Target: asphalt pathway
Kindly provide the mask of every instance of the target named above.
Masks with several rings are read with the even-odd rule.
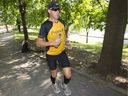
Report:
[[[19,43],[12,39],[12,37],[11,33],[6,33],[2,35],[0,35],[0,96],[65,96],[63,91],[61,87],[60,86],[61,81],[63,80],[63,76],[61,70],[60,72],[60,68],[58,68],[58,75],[57,82],[61,90],[61,93],[59,94],[55,94],[52,89],[51,87],[51,83],[49,77],[50,74],[48,68],[47,63],[46,65],[45,53],[37,53],[33,52],[27,53],[21,53],[21,46]],[[72,96],[127,96],[126,93],[115,90],[116,87],[113,85],[111,86],[115,87],[113,88],[107,85],[109,84],[104,82],[103,81],[91,76],[87,73],[83,73],[76,69],[74,68],[76,67],[72,66],[73,72],[72,70],[73,74],[72,79],[69,85],[70,88],[72,92]]]

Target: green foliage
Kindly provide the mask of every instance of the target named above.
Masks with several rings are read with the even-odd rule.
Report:
[[[100,1],[100,5],[99,2],[96,0],[61,0],[57,0],[59,3],[61,7],[60,17],[66,21],[67,26],[73,26],[73,29],[79,30],[82,28],[90,29],[88,28],[90,28],[103,30],[105,26],[106,16],[107,11],[108,7],[108,3],[107,0],[98,0]],[[26,5],[26,17],[27,25],[28,27],[35,26],[37,27],[38,26],[47,19],[47,6],[50,1],[51,3],[51,0],[22,0]],[[16,21],[17,17],[20,17],[18,0],[1,0],[0,3],[0,12],[2,12],[1,16],[0,14],[1,20],[0,18],[1,22],[4,22],[10,24],[16,24]]]
[[[74,17],[73,19],[75,20],[74,25],[75,28],[79,27],[78,28],[82,27],[88,29],[90,28],[103,30],[105,26],[106,16],[106,12],[108,11],[106,11],[108,7],[109,6],[105,6],[103,7],[105,11],[103,11],[101,7],[99,5],[96,0],[80,0],[78,3],[78,1],[74,4],[76,5],[74,6],[80,6],[76,8],[76,7],[75,8],[74,12],[75,11],[73,15]],[[105,4],[108,5],[106,1],[101,0],[102,4],[105,5]]]
[[[0,22],[2,22],[6,24],[14,24],[16,19],[15,14],[16,16],[16,11],[13,9],[15,9],[14,0],[1,0],[0,3],[0,13],[1,11],[0,17],[0,19],[1,17]]]
[[[122,55],[124,56],[122,56],[124,60],[126,58],[127,60],[128,56],[128,45],[124,45],[123,48],[123,54]]]
[[[27,2],[27,10],[26,8],[27,14],[26,18],[27,22],[27,25],[30,26],[38,26],[43,22],[46,17],[47,19],[47,15],[45,14],[47,14],[46,9],[47,2],[44,0],[32,0],[31,2]]]

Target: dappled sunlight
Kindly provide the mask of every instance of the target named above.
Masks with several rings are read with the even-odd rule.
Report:
[[[70,58],[72,60],[75,58],[71,56],[67,57]]]
[[[13,77],[13,75],[5,75],[1,77],[0,76],[0,80],[3,80],[8,79]]]
[[[26,80],[32,79],[31,78],[29,75],[25,74],[21,74],[21,75],[17,77],[17,79]]]
[[[4,41],[8,40],[14,36],[7,36],[3,38]]]
[[[21,59],[18,59],[10,61],[9,60],[8,64],[11,64],[19,61]]]
[[[50,69],[45,69],[44,72],[46,74],[50,73],[49,70]]]
[[[100,48],[97,44],[97,46],[93,45],[95,46],[89,45],[81,44],[73,42],[72,41],[73,49],[71,50],[67,50],[68,56],[70,60],[71,64],[72,67],[77,69],[78,70],[89,70],[89,72],[94,70],[95,67],[98,61],[99,56],[100,54],[99,55]],[[96,49],[96,51],[93,50]],[[90,49],[92,50],[87,50]]]
[[[28,36],[32,39],[30,40],[33,40],[38,37],[36,36],[32,35],[34,36]]]
[[[36,37],[37,39],[39,29],[35,28],[28,28],[28,32],[30,40],[35,40]],[[14,38],[17,39],[21,40],[21,37],[23,39],[24,38],[24,34],[22,33],[16,33],[15,35],[14,33]]]
[[[114,81],[116,82],[127,83],[128,83],[128,79],[125,78],[121,76],[116,76],[118,77],[115,77]]]
[[[2,47],[6,45],[8,43],[4,43],[0,42],[0,47]]]
[[[120,76],[115,76],[113,79],[113,83],[117,86],[122,88],[127,89],[128,85],[127,87],[128,83],[128,79],[126,77]]]
[[[18,69],[23,68],[27,70],[31,70],[36,68],[40,66],[40,64],[38,63],[33,63],[30,61],[26,61],[28,62],[18,65],[15,66],[11,69]]]
[[[32,53],[24,54],[20,53],[19,51],[15,51],[15,52],[10,54],[10,55],[2,59],[6,59],[7,60],[5,63],[5,60],[0,60],[0,64],[2,62],[0,71],[1,70],[1,72],[0,77],[1,85],[0,85],[2,89],[0,92],[0,96],[6,96],[10,94],[13,96],[15,96],[12,94],[19,96],[19,94],[25,95],[30,94],[30,96],[32,96],[34,93],[34,96],[36,96],[36,93],[43,93],[45,96],[45,94],[49,94],[49,96],[50,96],[50,93],[44,92],[49,89],[50,85],[49,74],[48,76],[46,75],[50,73],[49,72],[49,70],[44,68],[44,67],[48,68],[44,65],[46,65],[46,63],[41,63],[43,59],[44,56],[40,57],[40,56],[41,55]],[[7,90],[9,91],[5,91],[5,89]],[[44,76],[45,73],[46,76]],[[2,70],[1,69],[2,69],[5,69],[3,70]],[[40,75],[41,73],[42,75]]]
[[[38,29],[34,29],[30,28],[32,29],[28,28],[28,32],[36,32],[36,34]]]
[[[0,42],[1,41],[5,41],[10,40],[13,36],[12,35],[8,35],[8,36],[1,38]]]
[[[37,56],[39,54],[35,53],[30,56],[31,58]]]
[[[23,38],[23,34],[19,33],[20,34],[14,34],[14,39],[19,39]]]
[[[16,55],[20,53],[21,53],[21,51],[18,51],[14,52],[10,54],[11,56]]]
[[[51,84],[50,78],[47,79],[42,81],[42,85],[41,83],[40,87],[44,87],[42,88],[47,89]]]

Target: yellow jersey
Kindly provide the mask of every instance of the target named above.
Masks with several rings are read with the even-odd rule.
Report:
[[[64,21],[60,20],[56,21],[58,22],[53,22],[48,20],[46,21],[42,24],[40,29],[39,36],[41,38],[46,38],[46,41],[52,41],[59,37],[59,35],[61,39],[61,43],[56,47],[52,46],[48,46],[47,49],[47,54],[50,55],[58,55],[65,50],[65,42],[66,36],[65,29],[65,25]]]

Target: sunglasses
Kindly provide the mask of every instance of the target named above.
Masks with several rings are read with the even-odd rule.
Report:
[[[50,10],[55,11],[59,11],[60,9],[59,8],[55,9],[53,8]]]

